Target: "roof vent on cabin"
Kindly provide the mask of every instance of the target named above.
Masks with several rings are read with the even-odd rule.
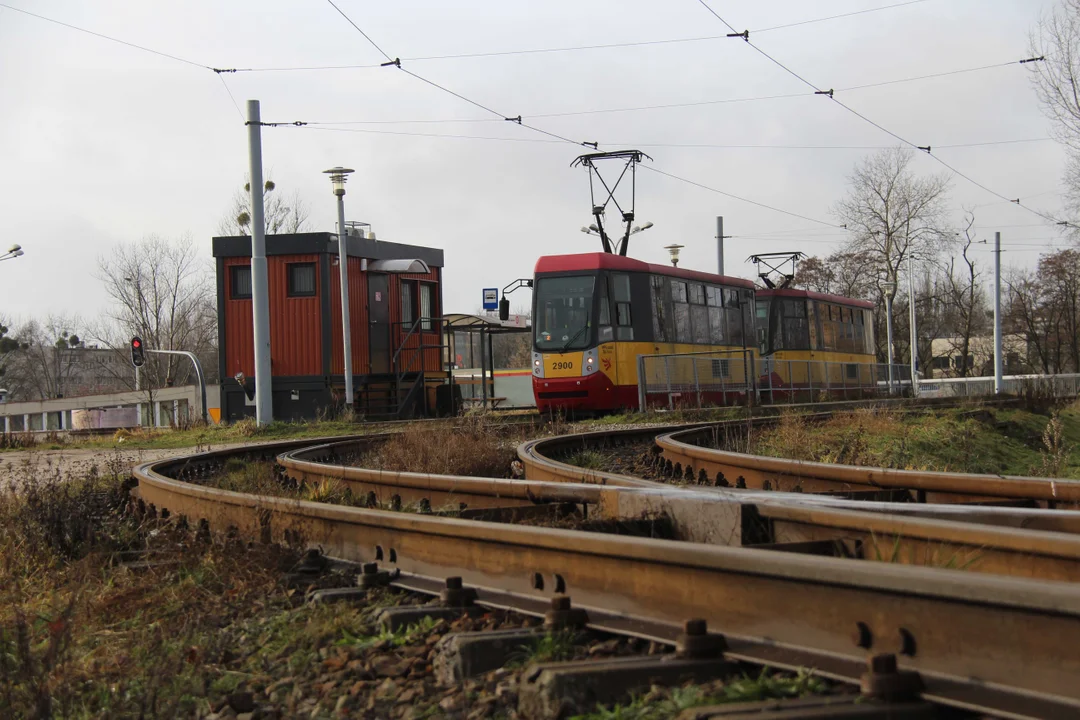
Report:
[[[348,221],[345,223],[347,234],[352,237],[356,237],[364,239],[375,239],[375,235],[369,223],[357,221]]]

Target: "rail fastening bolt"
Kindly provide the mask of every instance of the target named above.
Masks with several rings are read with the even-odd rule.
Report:
[[[684,633],[688,636],[703,636],[707,634],[707,622],[703,619],[693,619],[685,621],[684,625]]]
[[[559,595],[551,598],[551,606],[552,610],[561,611],[567,611],[571,609],[571,597],[564,595]]]
[[[378,564],[373,562],[368,563],[363,563],[362,568],[362,574],[367,575],[373,575],[378,573]]]
[[[462,577],[452,576],[454,577],[446,577],[446,588],[450,590],[461,590],[463,586]]]
[[[857,622],[853,636],[853,640],[855,645],[860,648],[867,649],[871,648],[873,644],[873,639],[872,634],[868,626],[862,622]]]
[[[896,674],[898,670],[896,655],[889,653],[872,655],[868,660],[868,669],[871,673],[879,675],[884,674]]]

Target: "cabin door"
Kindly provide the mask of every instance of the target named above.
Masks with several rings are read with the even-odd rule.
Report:
[[[371,374],[386,374],[390,372],[390,343],[391,335],[388,284],[388,276],[384,274],[370,273],[368,277],[369,336],[370,370]]]

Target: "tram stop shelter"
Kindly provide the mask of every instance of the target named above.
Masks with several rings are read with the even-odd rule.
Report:
[[[481,407],[531,407],[536,404],[532,394],[532,367],[495,370],[494,341],[496,335],[518,334],[527,336],[531,331],[531,319],[522,315],[510,315],[506,321],[495,315],[449,314],[443,317],[449,341],[448,368],[452,383],[458,385],[460,390],[453,392],[454,397],[461,397],[464,404],[475,404]]]

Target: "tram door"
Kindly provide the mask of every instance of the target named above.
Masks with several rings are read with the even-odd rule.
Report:
[[[387,274],[369,273],[368,277],[369,343],[370,373],[375,374],[385,374],[390,372],[390,344],[391,332],[389,307],[388,278]]]

